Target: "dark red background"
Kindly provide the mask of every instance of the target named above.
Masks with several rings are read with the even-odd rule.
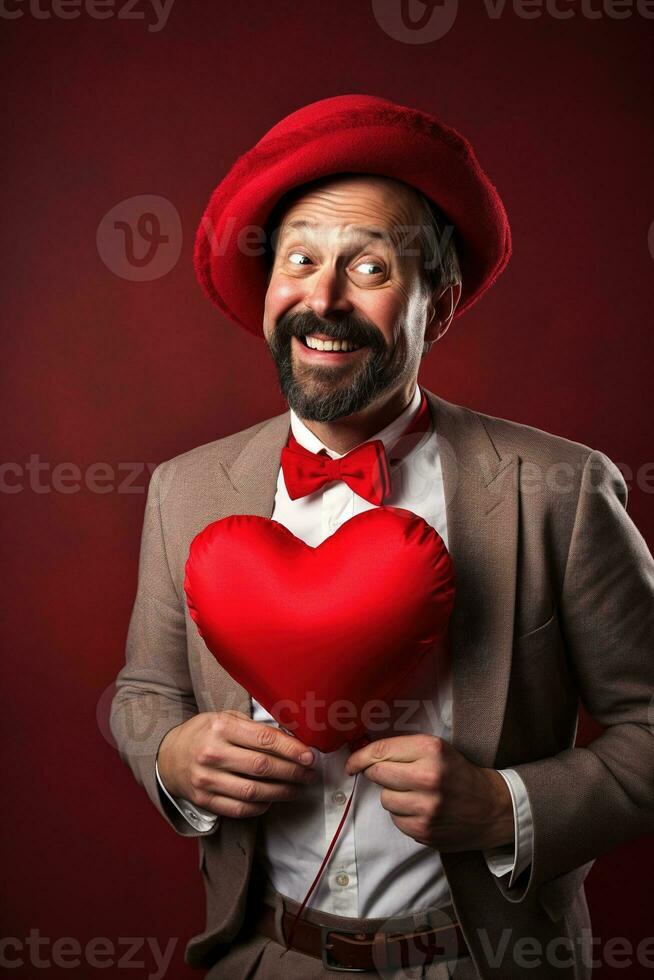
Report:
[[[33,928],[48,938],[154,936],[179,937],[170,977],[195,976],[182,962],[185,941],[205,926],[195,842],[177,837],[157,814],[108,740],[107,714],[112,682],[123,661],[125,635],[134,592],[147,471],[145,467],[277,413],[285,408],[265,344],[220,317],[195,284],[190,257],[195,229],[211,189],[237,157],[282,115],[307,102],[340,92],[367,91],[433,112],[468,136],[506,202],[514,233],[515,255],[500,282],[434,349],[422,368],[421,382],[450,400],[537,426],[598,448],[624,467],[630,488],[629,512],[651,546],[654,539],[652,490],[631,476],[651,460],[652,264],[647,234],[653,220],[652,21],[640,17],[587,19],[578,10],[572,20],[523,19],[510,9],[494,21],[480,4],[466,4],[446,38],[427,44],[399,43],[380,29],[369,2],[177,2],[163,31],[149,33],[144,20],[23,18],[3,22],[5,111],[4,200],[5,347],[6,459],[23,467],[34,453],[51,468],[58,463],[144,463],[135,492],[94,493],[23,490],[3,495],[6,548],[3,739],[4,934],[25,938]],[[119,201],[140,194],[158,194],[172,201],[182,218],[183,248],[174,270],[153,282],[130,282],[107,269],[95,245],[101,218]],[[652,934],[652,839],[641,839],[600,858],[590,876],[588,889],[596,936],[639,939]],[[630,971],[602,969],[601,976],[650,976],[634,966]]]

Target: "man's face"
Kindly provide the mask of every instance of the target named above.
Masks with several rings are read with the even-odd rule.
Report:
[[[290,407],[303,419],[325,422],[352,414],[375,402],[382,403],[395,391],[417,377],[429,309],[428,298],[421,283],[418,248],[406,226],[417,227],[420,203],[409,187],[389,178],[358,175],[331,178],[294,201],[285,212],[274,244],[275,254],[265,300],[264,335],[278,369],[281,389]],[[338,339],[357,349],[336,351],[317,348]]]

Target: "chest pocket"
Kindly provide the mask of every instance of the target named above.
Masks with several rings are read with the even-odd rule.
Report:
[[[506,710],[500,747],[498,768],[535,760],[560,752],[574,744],[577,721],[578,697],[570,669],[564,640],[555,607],[548,619],[537,627],[515,638]]]
[[[558,628],[558,620],[556,614],[556,610],[553,608],[550,616],[545,622],[522,634],[516,638],[516,644],[522,644],[528,641],[533,637],[550,628],[556,623]]]

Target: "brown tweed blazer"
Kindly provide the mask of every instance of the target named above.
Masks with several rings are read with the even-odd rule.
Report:
[[[486,415],[449,402],[425,389],[440,441],[449,539],[459,587],[450,632],[453,655],[453,745],[477,765],[516,768],[526,784],[534,819],[534,860],[510,890],[490,873],[480,851],[441,853],[453,900],[481,977],[524,977],[513,943],[528,936],[546,945],[559,937],[575,942],[574,964],[558,968],[548,962],[528,971],[531,978],[578,978],[591,976],[581,957],[580,936],[589,926],[583,883],[597,855],[654,829],[654,559],[626,511],[627,486],[617,466],[602,452],[529,426]],[[167,731],[197,713],[233,707],[251,714],[250,695],[230,678],[205,647],[186,609],[183,589],[184,567],[191,539],[210,522],[234,513],[271,516],[282,447],[288,437],[289,411],[159,464],[152,476],[144,518],[137,593],[128,631],[125,664],[118,674],[110,721],[120,754],[165,820],[182,836],[198,836],[200,863],[207,899],[207,928],[188,942],[185,958],[190,965],[209,965],[232,940],[243,921],[258,820],[222,819],[213,834],[200,837],[160,794],[155,777],[156,750]],[[579,699],[605,731],[586,748],[575,748]]]

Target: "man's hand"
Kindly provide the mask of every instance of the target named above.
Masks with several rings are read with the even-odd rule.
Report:
[[[479,767],[471,763],[444,739],[425,734],[381,738],[352,753],[345,764],[348,775],[362,771],[367,778],[383,787],[379,800],[399,830],[418,842],[442,851],[481,850],[514,841],[513,809],[510,792],[504,779],[496,770]]]
[[[275,727],[256,721],[238,710],[229,709],[221,712],[203,712],[169,731],[160,744],[157,761],[160,776],[170,795],[183,797],[198,806],[227,817],[240,818],[261,815],[275,801],[294,800],[301,791],[302,786],[315,782],[318,773],[311,766],[315,756],[311,749],[297,738],[286,734]]]

